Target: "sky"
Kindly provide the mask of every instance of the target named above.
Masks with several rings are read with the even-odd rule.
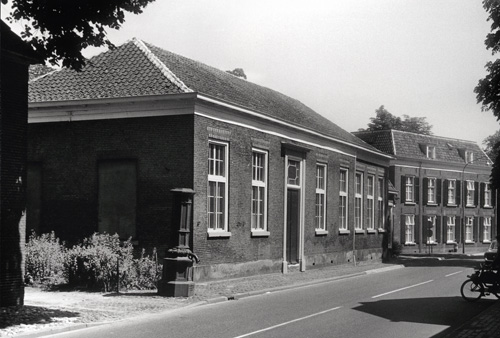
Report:
[[[398,116],[426,117],[435,135],[476,141],[481,145],[485,138],[500,129],[500,125],[491,112],[482,112],[473,91],[479,80],[486,75],[485,63],[496,58],[485,48],[484,40],[491,27],[480,0],[198,0],[156,0],[139,15],[127,14],[125,24],[118,30],[109,30],[108,35],[112,42],[119,45],[135,37],[170,51],[223,70],[243,68],[249,81],[278,91],[300,101],[348,131],[356,131],[367,126],[376,109],[383,105],[392,114]],[[84,54],[90,58],[104,49],[87,49]],[[14,31],[19,31],[19,24],[9,24]],[[9,12],[2,6],[2,19]]]

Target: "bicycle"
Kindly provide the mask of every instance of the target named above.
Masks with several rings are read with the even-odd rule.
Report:
[[[500,298],[500,286],[497,275],[493,270],[491,265],[484,264],[480,264],[479,268],[475,268],[475,273],[467,276],[469,278],[465,281],[464,281],[461,287],[461,294],[463,298],[467,301],[472,302],[478,300],[482,297],[492,294],[499,298]]]

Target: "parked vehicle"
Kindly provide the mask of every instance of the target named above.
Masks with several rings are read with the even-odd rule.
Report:
[[[484,296],[492,294],[499,298],[500,298],[500,284],[496,272],[492,268],[492,264],[482,263],[479,268],[475,268],[475,273],[467,276],[469,278],[461,285],[461,294],[464,299],[471,302],[479,299]]]
[[[487,262],[492,262],[495,258],[497,254],[498,248],[498,244],[497,240],[493,240],[490,245],[488,249],[484,254],[484,260]]]

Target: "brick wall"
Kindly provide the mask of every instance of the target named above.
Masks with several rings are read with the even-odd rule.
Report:
[[[0,130],[0,197],[1,201],[0,256],[0,306],[22,305],[24,296],[22,259],[24,248],[24,226],[25,195],[24,182],[26,182],[25,172],[26,150],[27,106],[27,90],[28,74],[27,65],[21,65],[10,62],[2,56],[2,64]]]

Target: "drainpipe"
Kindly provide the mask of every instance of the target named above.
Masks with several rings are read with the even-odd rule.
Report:
[[[353,223],[353,263],[355,267],[356,265],[356,226],[354,221]],[[356,175],[357,161],[357,157],[355,157],[354,170],[353,176],[354,180],[353,179],[354,186],[354,190],[353,188],[354,196],[356,193],[356,185],[355,187],[356,181]],[[355,209],[355,199],[354,201],[354,211]],[[353,218],[354,220],[355,218],[355,214]]]

